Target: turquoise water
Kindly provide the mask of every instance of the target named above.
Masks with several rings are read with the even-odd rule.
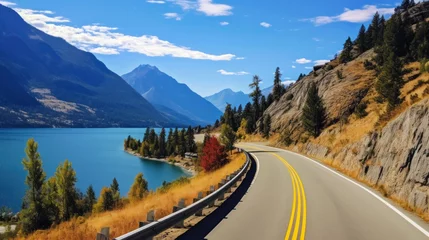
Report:
[[[77,186],[83,193],[91,183],[98,195],[103,186],[109,186],[115,176],[119,183],[121,195],[126,196],[135,176],[141,171],[149,184],[149,188],[153,190],[162,185],[162,181],[171,181],[183,176],[189,175],[180,168],[166,163],[141,159],[123,151],[123,140],[129,135],[142,139],[145,129],[0,129],[0,206],[8,206],[15,211],[19,211],[26,188],[25,181],[26,173],[21,162],[25,155],[24,150],[28,139],[32,137],[39,143],[39,150],[43,162],[43,166],[48,178],[53,176],[58,165],[66,159],[70,160],[77,175]]]

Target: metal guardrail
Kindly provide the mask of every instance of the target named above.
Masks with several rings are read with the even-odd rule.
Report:
[[[247,170],[250,165],[250,157],[248,153],[244,152],[246,156],[246,163],[240,168],[238,173],[222,186],[218,189],[212,193],[196,202],[180,210],[151,223],[118,237],[114,240],[130,240],[145,239],[149,239],[176,225],[178,223],[186,219],[195,214],[203,209],[211,203],[215,201],[222,196],[245,174]]]

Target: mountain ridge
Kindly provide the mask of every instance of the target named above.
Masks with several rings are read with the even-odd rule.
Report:
[[[28,103],[33,102],[31,108],[14,98],[2,99],[0,103],[0,126],[5,127],[23,126],[30,127],[131,127],[160,126],[173,124],[159,112],[116,74],[111,71],[92,54],[78,49],[60,38],[49,35],[26,23],[14,10],[0,5],[0,73],[2,84],[7,85],[10,91],[15,91],[23,96]]]
[[[222,113],[212,104],[193,91],[184,83],[180,83],[175,79],[157,68],[158,67],[145,64],[141,64],[129,73],[122,75],[122,78],[140,94],[151,103],[157,106],[161,105],[176,112],[176,117],[185,115],[187,117],[191,120],[190,124],[199,125],[204,125],[213,124]]]

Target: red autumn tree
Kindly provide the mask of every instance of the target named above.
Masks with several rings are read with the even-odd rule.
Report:
[[[201,167],[206,171],[211,171],[219,168],[227,163],[228,161],[224,146],[222,146],[219,142],[216,137],[210,137],[206,142],[203,148],[203,151],[201,159]]]

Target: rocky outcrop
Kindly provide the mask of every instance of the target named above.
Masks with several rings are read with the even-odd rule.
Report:
[[[395,119],[389,123],[379,132],[374,132],[366,136],[360,141],[346,146],[338,153],[330,153],[326,147],[321,146],[311,143],[307,143],[301,151],[312,156],[323,159],[330,159],[331,164],[342,170],[375,187],[383,189],[384,193],[392,198],[397,200],[413,210],[426,216],[429,214],[428,204],[429,190],[429,99],[425,99],[409,108]]]

